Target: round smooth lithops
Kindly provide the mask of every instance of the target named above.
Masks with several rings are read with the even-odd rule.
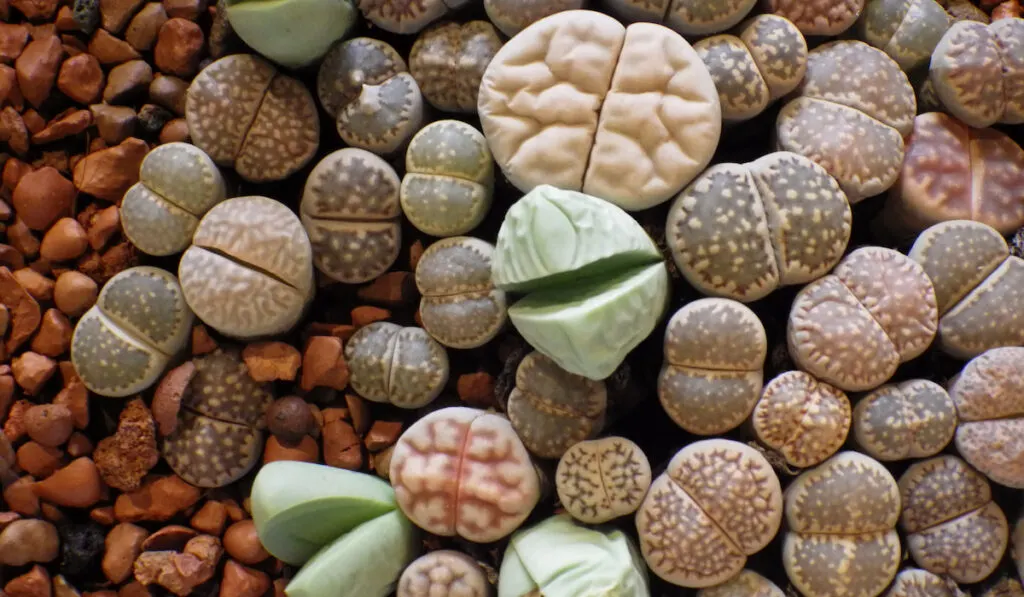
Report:
[[[659,377],[658,390],[660,402],[673,421],[686,431],[701,435],[714,435],[724,433],[739,426],[749,415],[761,393],[767,348],[766,332],[759,318],[746,305],[727,299],[709,298],[695,301],[679,309],[668,322],[664,339],[664,363]]]
[[[398,581],[397,597],[488,597],[493,595],[493,590],[482,567],[474,560],[464,553],[452,550],[436,550],[421,556],[406,567]]]
[[[384,273],[397,259],[401,245],[401,207],[399,197],[400,181],[394,169],[380,157],[359,148],[345,148],[326,155],[313,169],[306,182],[300,206],[300,218],[311,243],[314,265],[327,276],[344,283],[353,284],[369,281]]]
[[[560,503],[576,519],[589,524],[600,524],[634,512],[638,509],[651,484],[652,474],[648,459],[639,446],[629,439],[613,436],[599,439],[583,441],[572,446],[561,457],[556,472],[556,488]]]
[[[898,63],[903,70],[909,72],[928,62],[936,46],[953,21],[942,5],[934,0],[876,0],[867,3],[858,25],[860,37],[869,44],[883,50]]]
[[[171,360],[184,349],[189,339],[194,316],[186,302],[177,279],[170,273],[154,267],[140,266],[122,271],[110,279],[102,288],[94,305],[79,319],[72,336],[70,352],[75,371],[89,390],[106,397],[125,397],[143,391],[156,382]]]
[[[946,580],[939,576],[928,571],[915,568],[905,568],[898,573],[889,590],[885,593],[885,597],[955,597],[950,591]]]
[[[399,507],[415,524],[434,534],[447,537],[456,536],[478,543],[488,543],[505,537],[521,525],[540,499],[540,484],[537,472],[526,449],[505,417],[477,409],[462,407],[448,407],[430,413],[413,423],[402,435],[393,449],[389,473]]]
[[[445,349],[424,330],[417,327],[404,327],[384,321],[370,324],[359,329],[346,344],[344,353],[349,368],[351,387],[361,396],[372,401],[389,403],[402,408],[412,409],[422,407],[434,400],[440,393],[448,379],[449,363]]]
[[[386,31],[399,34],[415,34],[450,10],[459,8],[466,4],[469,0],[357,0],[358,7],[366,20]]]
[[[507,319],[506,293],[495,288],[491,279],[491,268],[494,246],[484,241],[470,237],[451,237],[435,242],[426,249],[419,260],[415,273],[415,283],[422,297],[420,303],[420,315],[423,327],[435,340],[450,348],[467,349],[479,347],[493,339],[504,326]]]
[[[721,439],[709,439],[690,444],[673,457],[664,473],[655,479],[635,518],[642,554],[652,571],[666,581],[679,586],[694,588],[710,587],[730,579],[742,570],[748,558],[765,547],[779,531],[783,510],[783,499],[779,480],[768,461],[755,449],[736,441]]]
[[[818,378],[846,391],[861,391],[876,388],[890,379],[899,365],[922,354],[934,340],[938,324],[936,292],[926,272],[917,262],[891,249],[870,246],[860,248],[847,255],[830,274],[804,287],[795,298],[789,315],[787,338],[789,353],[799,367]]]
[[[410,51],[409,70],[416,81],[424,98],[434,107],[440,110],[450,112],[472,113],[476,111],[480,83],[487,66],[503,43],[494,26],[489,22],[476,20],[464,24],[454,23],[444,23],[433,26],[420,34]]]
[[[479,131],[470,125],[457,120],[441,120],[428,125],[413,136],[406,152],[406,173],[402,180],[400,196],[403,211],[412,225],[422,232],[439,237],[454,236],[467,233],[479,225],[491,207],[494,182],[493,163],[486,139]]]
[[[767,0],[766,9],[770,12],[786,18],[795,24],[804,35],[812,36],[835,36],[842,33],[854,25],[864,9],[866,0]]]
[[[319,145],[320,131],[319,117],[314,100],[304,84],[296,79],[279,73],[271,63],[254,55],[234,54],[214,61],[200,72],[189,86],[186,102],[186,116],[191,142],[210,156],[217,164],[233,167],[241,177],[251,182],[281,181],[303,167],[311,160]]]
[[[610,11],[627,21],[641,21],[658,22],[684,35],[693,36],[707,35],[727,30],[740,23],[756,4],[757,0],[607,0],[606,5]]]
[[[483,4],[487,15],[491,22],[508,37],[512,37],[529,25],[543,18],[559,12],[583,8],[586,0],[484,0]]]
[[[900,513],[901,501],[898,483],[884,466],[866,455],[846,451],[803,473],[787,488],[785,502],[787,529],[783,544],[783,564],[790,582],[801,594],[822,597],[876,597],[892,582],[902,559],[899,535],[895,529]]]
[[[860,400],[853,411],[853,424],[854,434],[858,447],[869,455],[883,462],[933,456],[946,447],[953,438],[957,424],[956,407],[946,390],[937,384],[927,380],[916,379],[894,384],[883,385]]]
[[[697,592],[697,597],[785,597],[785,593],[773,582],[752,570],[744,569],[737,575],[724,583],[711,587],[702,589]]]

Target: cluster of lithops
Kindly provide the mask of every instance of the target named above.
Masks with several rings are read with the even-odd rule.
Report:
[[[788,19],[793,22],[804,35],[813,36],[837,36],[853,26],[864,9],[867,0],[766,0],[768,11]]]
[[[235,0],[226,4],[226,15],[233,31],[250,47],[271,60],[288,68],[295,68],[309,65],[322,57],[335,42],[343,38],[353,26],[358,14],[352,0],[282,0],[275,2],[262,2],[258,0]]]
[[[599,524],[636,512],[651,485],[652,477],[651,468],[646,456],[637,444],[624,437],[609,436],[599,439],[582,441],[569,448],[559,461],[556,473],[555,484],[560,503],[575,518],[587,524]]]
[[[421,327],[403,327],[383,320],[360,328],[346,344],[344,353],[351,376],[350,381],[351,387],[363,397],[371,401],[389,403],[402,408],[412,409],[421,407],[433,401],[440,393],[448,379],[449,363],[446,350]]]
[[[465,24],[453,23],[441,23],[422,32],[414,43],[409,55],[409,70],[416,81],[424,98],[434,107],[442,111],[472,113],[476,111],[479,86],[486,68],[502,45],[502,41],[493,25],[486,21],[471,21]]]
[[[867,454],[883,462],[934,456],[948,445],[953,438],[957,425],[956,407],[946,390],[936,383],[921,378],[894,384],[884,385],[873,391],[859,401],[853,411],[853,428],[857,446]]]
[[[928,63],[935,48],[952,22],[952,18],[936,0],[874,0],[866,4],[863,14],[858,24],[860,37],[869,44],[883,50],[898,63],[903,70],[909,72]]]
[[[691,36],[707,35],[727,30],[738,24],[755,6],[757,0],[655,0],[607,0],[606,4],[611,11],[627,21],[637,21],[658,22],[684,35]]]

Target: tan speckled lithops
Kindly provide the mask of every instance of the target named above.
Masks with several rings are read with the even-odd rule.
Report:
[[[384,273],[397,259],[401,244],[401,208],[399,198],[400,181],[394,169],[380,157],[359,148],[345,148],[328,154],[309,174],[300,205],[300,218],[311,242],[314,263],[320,271],[340,282],[351,284],[369,281]]]
[[[707,35],[727,30],[739,23],[754,7],[758,0],[607,0],[606,4],[610,11],[627,21],[648,21],[661,23],[684,35],[693,36]]]
[[[508,37],[513,36],[532,23],[558,12],[583,8],[586,0],[483,0],[486,13],[491,22]]]
[[[939,346],[947,353],[957,358],[968,359],[994,347],[1024,345],[1024,320],[1020,316],[1024,309],[1024,260],[1010,254],[1005,239],[995,230],[981,223],[970,221],[949,221],[930,227],[920,235],[909,252],[910,257],[920,263],[934,285],[940,317],[938,331]]]
[[[207,153],[217,164],[234,167],[240,176],[251,182],[281,181],[303,167],[311,160],[319,145],[320,129],[319,117],[313,98],[305,86],[296,79],[280,74],[272,64],[254,55],[234,54],[217,60],[202,70],[194,79],[188,90],[186,104],[186,116],[192,143]]]
[[[452,550],[437,550],[426,554],[413,561],[403,572],[398,582],[396,597],[489,597],[495,593],[482,567],[466,554]]]
[[[409,68],[425,99],[433,106],[441,111],[472,113],[476,111],[480,83],[487,66],[503,43],[493,25],[486,21],[476,20],[464,24],[454,23],[444,23],[431,27],[420,34],[410,51]]]
[[[944,455],[911,465],[899,480],[903,509],[899,524],[907,535],[908,549],[916,564],[935,574],[947,575],[959,583],[976,583],[989,576],[999,564],[1007,547],[1009,534],[1008,522],[1002,510],[992,500],[990,484],[980,473],[956,456]]]
[[[406,173],[401,183],[400,196],[403,211],[411,224],[424,233],[440,237],[461,235],[467,233],[481,223],[491,207],[493,191],[493,162],[487,142],[482,133],[470,125],[457,120],[442,120],[427,125],[412,138],[406,153]]]
[[[248,374],[248,369],[237,350],[220,350],[194,360],[195,372],[182,399],[180,419],[174,432],[163,440],[162,454],[174,472],[186,481],[199,487],[221,487],[236,481],[249,472],[258,461],[262,451],[264,416],[266,408],[274,401],[269,385],[255,382]]]
[[[556,472],[556,488],[560,503],[575,518],[588,524],[599,524],[635,512],[640,505],[651,484],[652,474],[648,459],[639,446],[629,439],[614,436],[579,442],[570,448],[560,459]]]
[[[906,568],[898,573],[889,590],[885,593],[885,597],[957,597],[950,590],[946,580],[939,576],[925,570],[914,568]]]
[[[804,35],[825,36],[835,36],[842,33],[854,25],[864,8],[866,0],[767,0],[767,11],[785,17],[794,23]]]
[[[908,72],[928,62],[935,47],[952,22],[951,17],[936,0],[874,0],[866,4],[863,15],[858,24],[859,36],[868,43],[883,50],[898,63],[903,70]]]
[[[788,578],[800,594],[818,597],[876,597],[892,582],[902,558],[899,536],[895,528],[900,514],[901,500],[897,482],[884,466],[867,456],[854,452],[841,452],[817,467],[803,473],[787,488],[785,506],[788,531],[783,542],[783,562]]]
[[[71,360],[78,375],[89,390],[106,397],[125,397],[142,391],[154,384],[172,358],[183,350],[187,343],[194,317],[185,300],[178,282],[171,273],[153,267],[141,266],[125,270],[114,276],[104,285],[95,304],[78,321],[71,340]]]
[[[701,435],[714,435],[724,433],[740,425],[749,415],[761,392],[763,381],[763,370],[767,352],[767,337],[761,321],[747,306],[729,299],[709,298],[689,303],[674,314],[667,325],[664,341],[665,361],[659,377],[658,392],[662,406],[676,424],[689,432]]]
[[[882,386],[861,399],[854,408],[853,417],[854,436],[858,446],[862,451],[883,462],[934,456],[952,440],[957,424],[956,408],[948,393],[936,383],[920,379]]]
[[[697,597],[785,597],[785,593],[774,583],[758,573],[748,569],[744,569],[737,575],[724,583],[708,588],[702,589],[697,592]]]
[[[893,250],[880,247],[863,247],[848,254],[831,273],[803,288],[794,300],[789,317],[787,337],[790,355],[799,367],[819,378],[847,391],[861,391],[875,388],[889,380],[899,365],[922,354],[934,340],[938,323],[936,294],[929,277],[918,263]]]
[[[448,379],[449,365],[446,350],[421,328],[401,326],[381,321],[362,327],[350,338],[345,348],[345,356],[349,368],[351,387],[363,397],[376,402],[385,402],[409,409],[422,407],[434,400],[440,393]]]
[[[357,0],[357,4],[364,17],[374,25],[388,32],[400,34],[414,34],[452,9],[456,9],[466,4],[469,0]]]
[[[506,293],[495,288],[491,280],[491,263],[495,247],[489,243],[472,237],[452,237],[435,242],[425,250],[418,263],[415,274],[416,285],[422,297],[420,304],[420,315],[423,327],[432,337],[445,346],[461,349],[476,348],[490,341],[504,327],[507,317]]]
[[[607,402],[606,383],[567,372],[541,353],[533,351],[520,362],[516,372],[516,385],[508,398],[507,411],[513,427],[531,452],[543,458],[560,458],[572,445],[598,434],[603,426]]]

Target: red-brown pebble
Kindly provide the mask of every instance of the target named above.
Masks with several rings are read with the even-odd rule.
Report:
[[[88,426],[89,420],[89,397],[88,392],[81,380],[76,378],[71,380],[65,379],[65,386],[52,401],[56,404],[61,404],[70,409],[75,427],[79,429],[84,429]]]
[[[52,474],[60,467],[62,453],[58,449],[44,446],[33,441],[28,441],[19,447],[16,453],[16,461],[20,469],[37,478],[45,478]]]
[[[73,425],[71,412],[66,406],[53,404],[42,404],[31,407],[25,414],[25,427],[30,438],[41,445],[51,447],[57,447],[65,443],[69,438],[73,430]]]
[[[257,534],[255,524],[250,518],[235,523],[228,527],[224,535],[223,542],[225,549],[230,556],[241,563],[249,565],[255,565],[267,559],[270,555],[261,544]]]
[[[91,104],[98,100],[105,84],[105,77],[98,59],[90,54],[81,54],[63,61],[57,80],[58,89],[72,100],[82,104]]]
[[[182,118],[177,118],[167,122],[159,134],[159,140],[161,144],[176,142],[187,142],[190,138],[190,131],[186,119]]]
[[[198,531],[219,537],[224,530],[227,518],[227,514],[226,509],[222,503],[216,500],[209,500],[190,518],[190,525]]]
[[[392,316],[389,310],[373,306],[364,305],[352,309],[351,314],[352,323],[355,327],[360,328],[375,322],[387,320]]]
[[[225,566],[219,596],[224,597],[260,597],[270,589],[271,581],[266,573],[243,566],[230,559]]]
[[[51,583],[49,575],[43,567],[39,565],[35,565],[30,571],[20,576],[14,578],[4,586],[4,591],[8,597],[51,597]]]
[[[131,575],[133,563],[141,552],[143,543],[149,535],[146,529],[130,523],[122,523],[113,527],[108,533],[105,540],[105,551],[101,567],[106,578],[115,584],[119,584],[128,579]]]
[[[75,196],[75,185],[53,167],[44,167],[23,175],[14,191],[13,206],[24,223],[32,230],[44,230],[60,217],[70,212],[70,208]]]
[[[95,508],[90,511],[90,519],[99,524],[106,526],[113,525],[116,521],[114,514],[114,510],[112,506],[104,506],[102,507]]]
[[[12,24],[0,22],[0,63],[4,63],[9,64],[13,62],[19,57],[28,41],[29,35],[27,28],[20,24]]]
[[[376,452],[384,449],[396,443],[402,431],[402,423],[391,421],[375,421],[372,425],[365,438],[364,442],[367,449],[372,452]]]
[[[33,134],[32,139],[33,144],[45,144],[76,135],[86,130],[92,123],[92,115],[89,110],[70,110],[59,115],[48,123],[45,128]]]
[[[57,357],[67,352],[70,346],[73,329],[67,317],[59,309],[51,308],[44,313],[39,330],[31,344],[32,350],[40,354],[51,357]]]
[[[279,341],[253,343],[246,346],[242,354],[243,359],[248,368],[249,374],[256,382],[267,382],[280,380],[293,381],[302,362],[302,356],[298,350],[289,344]]]
[[[86,226],[90,247],[95,250],[99,250],[106,246],[110,239],[120,228],[119,212],[117,206],[110,206],[106,208],[98,210],[89,220]]]
[[[200,495],[199,489],[190,485],[175,475],[157,478],[135,491],[119,495],[115,503],[115,515],[118,520],[132,522],[144,520],[157,521],[165,521],[198,502]]]
[[[59,37],[49,36],[31,41],[25,48],[14,64],[17,75],[19,88],[24,99],[34,106],[39,108],[49,96],[57,76],[58,69],[63,55],[63,49]]]
[[[29,517],[38,515],[40,508],[39,498],[35,495],[32,487],[36,480],[30,474],[17,479],[3,490],[3,498],[10,510]]]
[[[57,308],[70,317],[77,317],[85,313],[96,301],[98,294],[98,286],[92,278],[77,271],[71,270],[61,273],[58,277],[55,284],[53,298]]]
[[[121,413],[117,430],[114,435],[103,439],[97,444],[93,457],[104,481],[109,486],[122,491],[133,491],[139,488],[143,478],[159,461],[156,439],[156,425],[152,415],[141,398],[136,398],[128,403]]]
[[[330,336],[315,336],[309,339],[303,359],[300,387],[305,391],[309,391],[316,387],[327,387],[338,390],[343,390],[348,385],[349,377],[349,371],[343,353],[344,349],[341,339]]]
[[[66,448],[68,455],[73,458],[90,455],[94,449],[92,441],[85,435],[79,432],[73,432],[69,439]]]
[[[41,256],[52,261],[62,261],[75,259],[83,254],[88,247],[88,240],[85,229],[73,218],[65,217],[58,220],[46,233],[43,238],[40,251]]]
[[[295,461],[316,463],[319,459],[319,447],[316,441],[312,437],[306,436],[294,447],[285,446],[274,436],[270,436],[267,440],[264,449],[263,460],[264,464],[277,461]]]
[[[41,388],[53,375],[56,371],[57,364],[53,359],[31,351],[28,351],[14,358],[11,365],[14,378],[18,385],[29,395],[36,395]]]
[[[34,485],[34,490],[39,497],[56,505],[75,508],[88,508],[94,505],[101,499],[103,491],[103,485],[97,468],[91,459],[86,456],[75,460],[65,467],[56,471],[50,476]]]
[[[14,276],[24,289],[34,298],[40,301],[48,301],[52,299],[55,282],[49,278],[41,274],[32,267],[26,267],[13,272]]]
[[[327,465],[350,470],[359,470],[363,465],[364,460],[361,442],[352,425],[344,421],[338,420],[325,424],[323,435],[323,441],[324,461]]]
[[[201,57],[205,39],[201,28],[194,22],[179,18],[173,18],[164,23],[160,29],[157,42],[154,51],[154,60],[158,69],[162,72],[188,78],[194,75]]]

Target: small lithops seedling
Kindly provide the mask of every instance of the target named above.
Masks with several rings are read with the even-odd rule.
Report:
[[[480,132],[470,125],[457,120],[442,120],[426,126],[413,137],[406,152],[406,173],[402,180],[400,195],[403,210],[412,225],[424,233],[440,237],[461,235],[467,233],[479,225],[491,207],[493,188],[493,163],[486,139]]]
[[[804,35],[825,36],[837,36],[853,26],[864,9],[866,0],[767,0],[767,11],[785,17],[794,23]]]
[[[529,25],[543,18],[562,11],[580,9],[584,6],[586,0],[484,0],[483,4],[489,19],[498,29],[508,37],[512,37]]]
[[[506,418],[482,410],[464,407],[448,407],[433,412],[419,419],[404,432],[392,452],[389,475],[400,508],[412,521],[425,530],[441,536],[458,536],[473,542],[486,543],[503,538],[520,526],[540,500],[540,485],[538,474],[527,451]]]
[[[851,235],[851,210],[845,194],[835,180],[821,167],[808,158],[788,152],[776,152],[746,164],[723,163],[713,166],[703,173],[674,200],[667,217],[666,242],[679,269],[686,279],[701,292],[747,302],[761,298],[783,285],[802,284],[816,279],[828,272],[841,258]]]
[[[494,27],[490,22],[476,20],[464,24],[454,23],[444,23],[431,27],[420,34],[410,51],[409,68],[424,97],[433,106],[442,111],[471,113],[476,111],[480,83],[487,66],[503,43]]]
[[[756,6],[756,0],[607,0],[606,5],[611,11],[627,21],[644,21],[661,23],[684,35],[695,36],[711,34],[727,30],[738,24]]]
[[[461,349],[475,348],[487,343],[504,327],[507,317],[505,292],[495,288],[491,280],[491,268],[494,246],[484,241],[470,237],[452,237],[434,243],[424,251],[415,270],[415,283],[422,297],[420,303],[420,315],[423,327],[432,337],[445,346]]]
[[[854,435],[859,448],[873,457],[883,462],[915,458],[925,458],[938,454],[953,438],[957,424],[956,408],[948,393],[936,383],[926,380],[910,380],[898,384],[884,385],[860,400],[854,409],[853,416]]]
[[[749,415],[761,393],[765,360],[767,356],[767,337],[761,320],[747,307],[730,299],[710,298],[697,300],[679,309],[671,318],[666,329],[664,343],[665,361],[659,377],[658,392],[661,404],[675,423],[687,431],[701,435],[714,435],[724,433],[740,425]]]
[[[893,250],[880,247],[863,247],[848,254],[832,273],[804,287],[794,300],[789,317],[787,335],[790,354],[798,366],[818,378],[847,391],[860,391],[875,388],[889,380],[899,365],[922,354],[934,339],[938,325],[936,292],[925,270],[915,261]]]
[[[708,68],[718,90],[723,120],[727,122],[743,121],[758,115],[772,102],[793,91],[803,78],[806,70],[808,49],[803,35],[788,19],[774,15],[760,15],[745,23],[736,35],[724,34],[706,38],[694,44],[694,49]]]
[[[363,397],[373,401],[390,403],[403,408],[419,408],[433,401],[440,393],[448,379],[449,365],[446,350],[420,327],[404,327],[388,322],[375,322],[359,329],[350,339],[345,348],[345,356],[350,372],[350,386]]]
[[[488,597],[493,595],[493,589],[482,567],[466,554],[452,550],[437,550],[421,556],[406,568],[399,580],[397,588],[397,597]]]
[[[227,4],[226,15],[233,31],[250,47],[271,60],[289,68],[296,68],[308,65],[321,58],[334,42],[345,37],[359,16],[352,0],[286,0],[275,2],[264,2],[245,0],[234,0]]]
[[[906,534],[909,551],[917,565],[935,574],[946,575],[961,583],[976,583],[989,576],[999,564],[1005,552],[1009,537],[1008,522],[1002,510],[992,500],[989,482],[983,475],[956,456],[945,455],[912,464],[899,480],[903,510],[899,524]]]
[[[300,219],[309,237],[313,253],[313,261],[317,269],[334,279],[349,284],[365,282],[383,274],[397,259],[401,244],[400,204],[399,193],[400,181],[394,169],[380,157],[359,148],[345,148],[329,154],[314,167],[307,180],[300,205]]]
[[[614,436],[580,442],[569,448],[559,461],[556,473],[556,488],[560,503],[575,518],[588,524],[599,524],[635,512],[640,505],[651,484],[652,474],[648,459],[639,446],[626,438]]]
[[[214,61],[197,75],[188,89],[186,104],[186,116],[192,143],[207,153],[217,164],[234,167],[240,176],[251,182],[281,181],[303,167],[311,160],[319,145],[320,131],[319,116],[313,99],[306,86],[296,79],[279,73],[271,63],[254,55],[234,54]]]
[[[712,587],[702,589],[697,592],[697,597],[785,597],[785,593],[774,583],[758,573],[744,568],[738,575],[723,583]]]
[[[909,72],[928,62],[937,44],[952,23],[952,19],[940,3],[933,0],[876,0],[867,3],[858,25],[860,37],[869,44],[883,50],[898,63],[903,70]]]
[[[358,6],[364,17],[374,25],[391,33],[406,34],[412,34],[416,33],[451,10],[459,8],[467,4],[468,0],[357,0]]]
[[[780,527],[783,510],[782,492],[779,480],[768,461],[754,448],[732,440],[711,439],[696,442],[680,450],[669,463],[666,472],[656,478],[635,517],[643,556],[650,568],[661,578],[676,585],[693,588],[711,587],[730,579],[742,570],[749,556],[761,550],[774,538]]]
[[[194,319],[177,280],[168,272],[154,267],[140,266],[125,270],[112,277],[102,288],[95,304],[78,321],[71,340],[71,359],[77,374],[89,390],[106,397],[124,397],[143,391],[155,383],[170,361],[185,348]]]
[[[1024,283],[1024,259],[1011,255],[1005,239],[995,229],[978,222],[960,220],[941,223],[927,229],[917,238],[908,255],[921,265],[934,285],[939,315],[938,338],[941,349],[956,358],[968,359],[994,347],[1024,345],[1024,324],[1019,315],[1024,309],[1024,294],[1019,291]]]
[[[223,334],[238,338],[250,338],[287,332],[298,322],[314,294],[312,252],[309,239],[298,217],[284,204],[266,197],[249,196],[230,199],[218,204],[203,217],[194,234],[192,246],[184,253],[179,264],[179,276],[186,301],[202,321]]]
[[[787,488],[785,506],[787,525],[783,546],[783,563],[790,582],[801,594],[825,597],[876,597],[892,582],[901,561],[900,539],[895,528],[900,515],[901,499],[897,482],[882,464],[862,454],[847,451],[839,453],[820,465],[803,473]]]
[[[915,568],[906,568],[898,573],[889,590],[885,593],[885,597],[955,597],[951,592],[946,580],[939,576],[928,571]]]

